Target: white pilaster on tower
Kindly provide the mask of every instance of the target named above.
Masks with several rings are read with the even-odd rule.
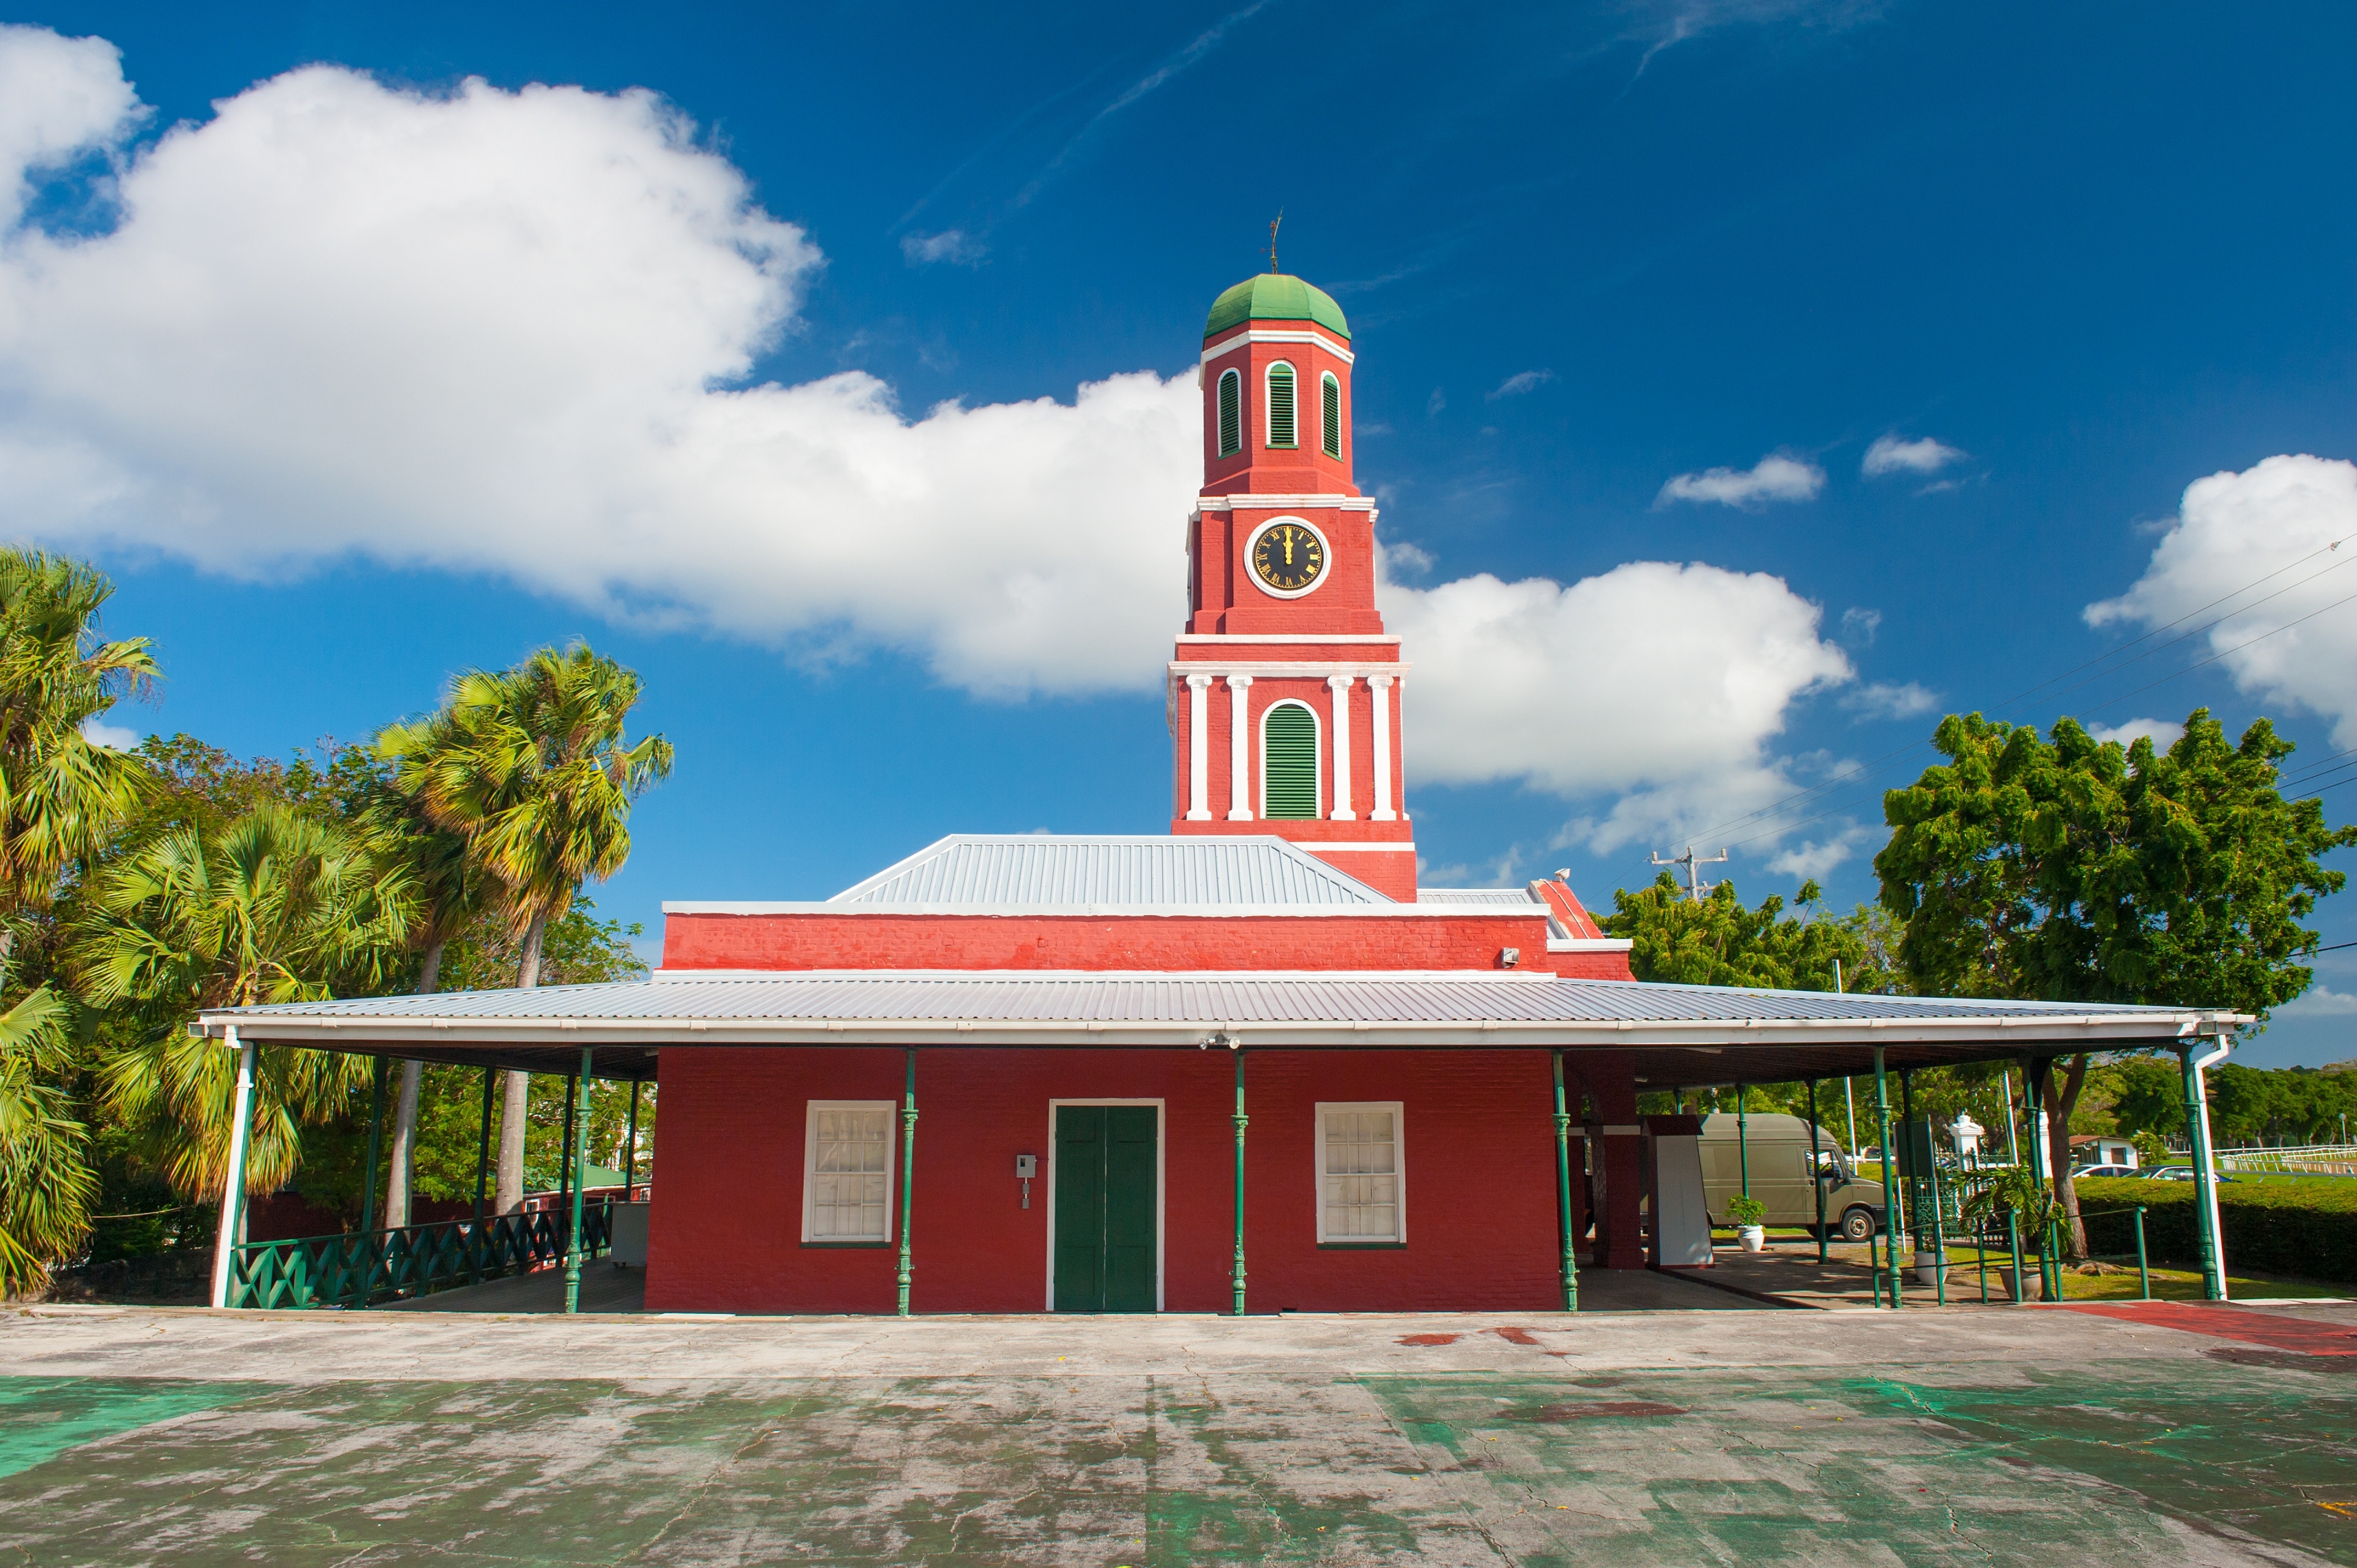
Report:
[[[1212,817],[1207,804],[1208,784],[1208,690],[1213,678],[1208,674],[1189,674],[1185,678],[1189,690],[1189,804],[1187,821],[1208,821]]]
[[[1373,808],[1369,815],[1372,821],[1390,822],[1397,819],[1393,806],[1389,693],[1394,678],[1386,674],[1371,674],[1368,678],[1372,698],[1372,731],[1373,759]]]
[[[1231,693],[1232,757],[1231,776],[1231,807],[1226,820],[1242,822],[1253,820],[1250,784],[1250,740],[1249,690],[1254,681],[1251,675],[1231,674],[1224,678]]]
[[[1333,694],[1331,725],[1333,796],[1330,821],[1355,821],[1357,815],[1352,808],[1350,767],[1350,727],[1349,714],[1353,677],[1346,675],[1329,676],[1327,683]]]

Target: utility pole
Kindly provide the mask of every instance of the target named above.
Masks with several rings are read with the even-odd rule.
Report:
[[[1699,903],[1717,884],[1699,880],[1698,868],[1702,865],[1727,863],[1729,857],[1725,847],[1716,857],[1699,857],[1690,843],[1683,855],[1665,859],[1653,851],[1651,855],[1651,863],[1656,866],[1680,866],[1685,868],[1690,901]]]

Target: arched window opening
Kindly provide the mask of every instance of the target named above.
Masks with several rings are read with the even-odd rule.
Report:
[[[1329,371],[1322,376],[1322,447],[1327,456],[1338,458],[1341,456],[1341,404],[1339,379]]]
[[[1317,818],[1318,775],[1317,721],[1312,712],[1301,703],[1286,702],[1271,706],[1263,719],[1263,814],[1265,818],[1304,820]]]
[[[1241,450],[1241,378],[1238,371],[1232,370],[1221,373],[1217,385],[1218,452],[1222,457],[1234,455]]]
[[[1279,362],[1270,366],[1266,373],[1267,415],[1267,446],[1273,448],[1297,447],[1296,374],[1292,365]]]

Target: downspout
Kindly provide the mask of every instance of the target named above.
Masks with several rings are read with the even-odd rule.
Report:
[[[910,1225],[912,1210],[913,1148],[918,1115],[916,1098],[916,1048],[912,1046],[905,1048],[905,1081],[903,1107],[898,1263],[896,1278],[896,1315],[904,1318],[910,1315],[913,1262]]]
[[[1900,1273],[1896,1262],[1897,1237],[1890,1220],[1899,1212],[1898,1187],[1891,1150],[1884,1047],[1876,1046],[1873,1052],[1881,1174],[1885,1196],[1883,1222],[1885,1263],[1888,1268],[1891,1307],[1898,1310],[1902,1305]]]
[[[1570,1119],[1566,1106],[1562,1051],[1553,1052],[1554,1121],[1557,1172],[1558,1199],[1563,1232],[1560,1276],[1564,1311],[1570,1313],[1577,1312],[1577,1278],[1574,1211],[1572,1204],[1568,1156],[1568,1133]]]
[[[1248,1118],[1246,1113],[1244,1058],[1239,1042],[1231,1036],[1227,1042],[1234,1058],[1235,1111],[1232,1118],[1234,1133],[1234,1245],[1232,1283],[1232,1316],[1241,1318],[1246,1312],[1245,1199],[1245,1155]]]
[[[564,1270],[565,1315],[577,1313],[583,1247],[584,1186],[588,1125],[586,1099],[593,1066],[591,1047],[582,1048],[580,1069],[568,1087],[567,1124],[572,1144],[566,1154],[572,1168],[569,1200],[569,1231]]]
[[[242,1228],[243,1191],[256,1065],[256,1046],[251,1042],[240,1043],[235,1024],[224,1027],[223,1045],[239,1053],[231,1120],[231,1134],[219,1225],[210,1300],[214,1308],[228,1307],[232,1256]]]
[[[2194,1168],[2202,1233],[2205,1298],[2222,1302],[2229,1299],[2222,1250],[2222,1225],[2218,1204],[2204,1071],[2224,1060],[2232,1049],[2232,1036],[2222,1031],[2206,1050],[2186,1047],[2182,1056],[2189,1112],[2189,1132],[2194,1135]]]

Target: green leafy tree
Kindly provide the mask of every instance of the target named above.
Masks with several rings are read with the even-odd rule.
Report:
[[[234,1101],[235,1059],[218,1042],[189,1037],[184,1026],[202,1008],[302,1001],[380,991],[404,972],[414,894],[400,871],[386,872],[350,833],[282,806],[267,806],[210,834],[190,826],[169,830],[104,869],[70,955],[82,994],[96,1005],[121,1009],[132,1029],[132,1043],[110,1055],[100,1070],[101,1090],[109,1111],[139,1131],[145,1162],[192,1200],[219,1193],[225,1180]],[[275,1047],[261,1052],[246,1178],[248,1191],[272,1191],[285,1181],[300,1157],[300,1128],[337,1115],[367,1076],[361,1058]]]
[[[145,639],[103,640],[97,627],[113,585],[82,563],[12,547],[0,550],[0,993],[16,994],[0,1021],[0,1290],[27,1290],[45,1277],[47,1264],[70,1255],[87,1233],[91,1202],[99,1189],[87,1123],[76,1114],[70,1084],[79,1066],[68,1035],[70,1005],[45,983],[20,991],[14,973],[20,939],[38,934],[45,965],[50,912],[78,868],[101,851],[151,789],[149,777],[135,760],[89,742],[82,726],[123,699],[144,690],[157,673]]]
[[[631,802],[671,770],[673,749],[660,734],[630,743],[626,723],[642,687],[636,673],[577,643],[565,651],[545,648],[503,674],[478,671],[458,678],[443,710],[418,723],[391,726],[379,737],[379,751],[395,764],[397,780],[436,826],[463,835],[472,856],[493,878],[495,900],[521,943],[515,984],[527,988],[539,983],[543,943],[549,921],[564,913],[584,880],[603,880],[620,869],[630,852],[628,819]],[[500,1145],[499,1205],[507,1213],[522,1203],[530,1075],[513,1071],[508,1076]]]
[[[1720,883],[1697,902],[1666,872],[1640,891],[1616,890],[1614,912],[1601,922],[1608,932],[1631,940],[1631,972],[1641,980],[1677,983],[1825,991],[1835,990],[1835,964],[1840,964],[1842,988],[1852,992],[1886,990],[1891,979],[1880,951],[1886,925],[1878,913],[1863,908],[1851,917],[1829,918],[1815,909],[1822,892],[1813,881],[1798,890],[1803,914],[1787,915],[1781,896],[1770,894],[1755,909],[1742,904],[1731,881]]]
[[[2265,1015],[2308,986],[2312,972],[2297,961],[2319,939],[2298,923],[2345,880],[2318,857],[2357,840],[2357,829],[2328,827],[2316,800],[2286,800],[2276,787],[2280,761],[2294,749],[2262,718],[2233,745],[2205,708],[2189,715],[2183,735],[2163,754],[2144,737],[2128,746],[2095,740],[2074,719],[2057,720],[2050,736],[1974,715],[1949,715],[1936,729],[1933,744],[1947,759],[1884,798],[1892,839],[1875,860],[1884,906],[1906,923],[1899,957],[1912,985],[1922,993],[2216,1007]],[[2083,1054],[2044,1078],[2051,1165],[2071,1224],[2073,1255],[2086,1245],[2069,1171],[2068,1134],[2090,1063]]]

